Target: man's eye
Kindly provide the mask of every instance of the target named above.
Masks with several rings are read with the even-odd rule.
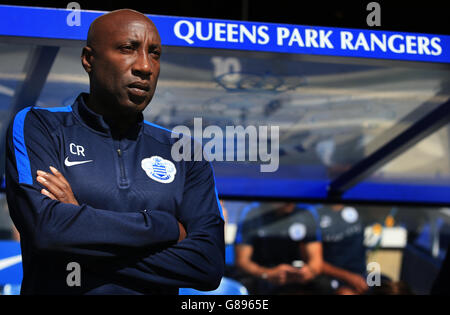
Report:
[[[131,45],[124,45],[126,46],[122,46],[119,48],[123,51],[129,51],[134,50],[134,47]]]
[[[159,50],[151,50],[150,53],[151,54],[157,57],[160,57],[161,53]]]

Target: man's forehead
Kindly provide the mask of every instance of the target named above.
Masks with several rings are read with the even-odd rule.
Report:
[[[156,38],[160,38],[159,37],[157,30],[155,26],[145,21],[138,21],[134,20],[136,21],[131,21],[127,23],[116,24],[112,30],[111,34],[116,38],[132,38],[139,37],[143,35]]]
[[[113,40],[132,37],[136,37],[144,35],[156,40],[160,40],[158,32],[155,26],[151,20],[142,14],[138,12],[130,10],[119,10],[101,16],[92,23],[88,36],[88,42],[89,38],[94,41],[101,41],[106,39]]]

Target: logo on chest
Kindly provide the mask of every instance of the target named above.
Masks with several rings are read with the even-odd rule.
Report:
[[[70,143],[69,145],[70,153],[73,155],[85,157],[85,149],[83,146],[75,144],[76,143]],[[76,160],[78,161],[69,160],[68,156],[65,157],[64,163],[66,167],[71,167],[77,165],[93,162],[93,160]]]
[[[153,157],[143,159],[141,162],[141,166],[142,168],[150,178],[158,182],[167,184],[172,182],[174,180],[176,172],[176,168],[174,164],[170,161],[158,156],[151,156]]]
[[[295,223],[291,225],[288,230],[288,233],[290,237],[293,241],[299,241],[305,238],[307,230],[305,225],[301,223]]]
[[[342,219],[346,222],[351,224],[356,222],[358,219],[358,213],[355,208],[351,207],[345,207],[342,211],[341,213]]]

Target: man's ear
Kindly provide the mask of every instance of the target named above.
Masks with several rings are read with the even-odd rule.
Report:
[[[83,67],[88,74],[90,74],[92,70],[93,51],[92,47],[86,46],[82,48],[81,60]]]

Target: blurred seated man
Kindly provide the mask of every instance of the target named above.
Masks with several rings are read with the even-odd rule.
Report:
[[[322,247],[315,218],[308,210],[299,208],[295,203],[272,203],[264,204],[254,203],[245,209],[240,221],[236,238],[236,248],[235,252],[237,268],[243,272],[243,276],[238,279],[246,286],[250,294],[296,294],[313,293],[314,287],[313,280],[322,270]]]
[[[326,206],[321,207],[317,210],[320,222],[321,233],[323,249],[323,260],[324,258],[322,273],[328,277],[328,282],[329,287],[324,289],[336,294],[344,295],[364,294],[368,289],[366,281],[366,251],[363,243],[364,237],[364,231],[358,211],[352,207],[345,207],[339,203],[338,205]]]

